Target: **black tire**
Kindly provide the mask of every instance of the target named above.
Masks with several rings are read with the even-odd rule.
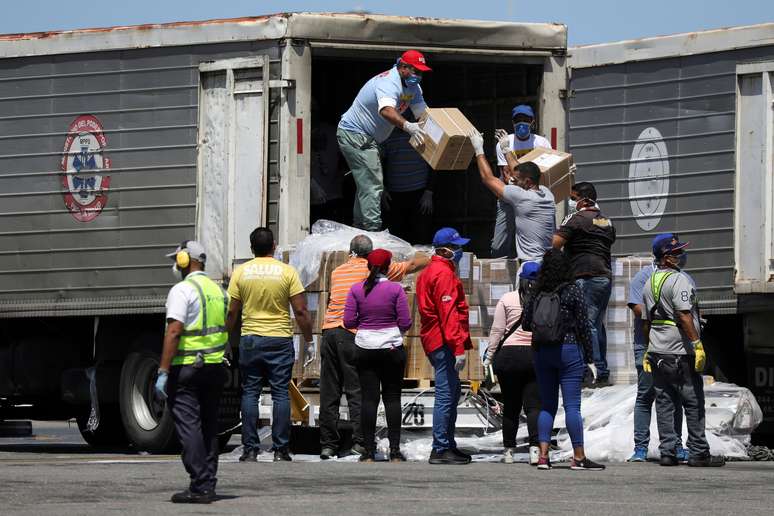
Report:
[[[119,395],[121,419],[129,441],[137,450],[155,453],[168,453],[176,451],[179,446],[175,432],[173,419],[166,403],[155,396],[154,386],[159,365],[159,355],[149,352],[142,351],[130,353],[125,360],[121,372]]]
[[[100,404],[100,419],[97,427],[94,431],[86,429],[90,412],[90,408],[84,409],[82,413],[75,417],[80,432],[84,440],[90,445],[96,448],[126,448],[129,442],[121,420],[121,415],[117,405]]]

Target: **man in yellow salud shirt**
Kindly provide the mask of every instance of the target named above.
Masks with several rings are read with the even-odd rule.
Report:
[[[312,338],[312,323],[304,294],[304,289],[296,269],[273,258],[276,246],[272,230],[260,226],[250,234],[251,247],[255,258],[237,267],[234,272],[228,288],[230,299],[227,321],[229,332],[236,328],[241,316],[241,335],[239,349],[239,364],[243,387],[241,407],[243,455],[238,459],[242,462],[256,462],[260,444],[257,432],[257,423],[259,415],[259,399],[262,388],[269,384],[272,400],[272,439],[275,461],[290,461],[289,442],[291,421],[288,389],[295,357],[292,339],[292,325],[289,309],[291,305],[306,344],[306,357],[314,357],[317,351]]]

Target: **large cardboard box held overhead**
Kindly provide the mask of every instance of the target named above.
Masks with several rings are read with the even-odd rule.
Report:
[[[572,186],[574,183],[574,173],[570,170],[573,163],[573,159],[571,154],[551,149],[541,148],[536,148],[525,155],[518,159],[519,163],[530,161],[538,165],[543,175],[542,176],[541,184],[549,188],[555,197],[555,202],[558,203],[564,200],[570,196]]]
[[[469,132],[475,128],[457,108],[427,108],[419,121],[425,132],[424,142],[420,144],[413,136],[409,142],[434,170],[467,170],[474,155],[474,150],[468,136]]]

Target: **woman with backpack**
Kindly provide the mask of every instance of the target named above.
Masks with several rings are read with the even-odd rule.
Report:
[[[525,262],[519,274],[519,288],[517,292],[510,292],[502,296],[496,307],[484,363],[486,369],[492,366],[499,382],[503,400],[503,423],[502,428],[504,452],[502,462],[509,464],[514,462],[513,455],[516,445],[516,436],[519,425],[520,414],[523,407],[527,420],[530,465],[537,465],[539,457],[537,424],[540,411],[540,397],[534,367],[530,333],[521,328],[521,320],[524,306],[532,295],[540,267],[538,262]]]
[[[596,371],[593,361],[591,328],[582,290],[574,282],[573,270],[569,259],[563,251],[553,249],[546,252],[538,277],[534,295],[527,304],[522,323],[524,329],[532,332],[532,345],[534,352],[535,368],[541,399],[541,409],[538,419],[538,437],[540,449],[538,469],[552,469],[548,453],[554,419],[558,406],[558,394],[561,387],[567,430],[570,436],[574,452],[571,470],[604,470],[605,466],[591,461],[585,455],[583,439],[583,421],[581,415],[581,386],[587,366],[596,378]]]
[[[366,453],[359,460],[372,463],[375,459],[375,431],[380,394],[384,403],[390,449],[389,459],[392,463],[406,461],[400,450],[401,418],[401,392],[406,360],[406,355],[403,345],[403,334],[410,329],[412,322],[406,294],[400,283],[389,281],[387,277],[391,261],[391,253],[383,249],[375,249],[367,257],[369,274],[364,282],[354,284],[348,294],[345,305],[343,322],[346,328],[358,330],[355,338],[356,352],[356,361],[362,396],[361,409],[361,425]]]

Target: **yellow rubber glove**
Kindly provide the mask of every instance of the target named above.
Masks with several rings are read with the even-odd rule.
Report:
[[[649,358],[647,350],[643,357],[643,370],[648,373],[652,373],[651,362],[650,364]]]
[[[706,362],[706,355],[703,346],[702,342],[699,338],[698,340],[691,342],[694,348],[695,354],[695,368],[696,372],[703,372]]]

